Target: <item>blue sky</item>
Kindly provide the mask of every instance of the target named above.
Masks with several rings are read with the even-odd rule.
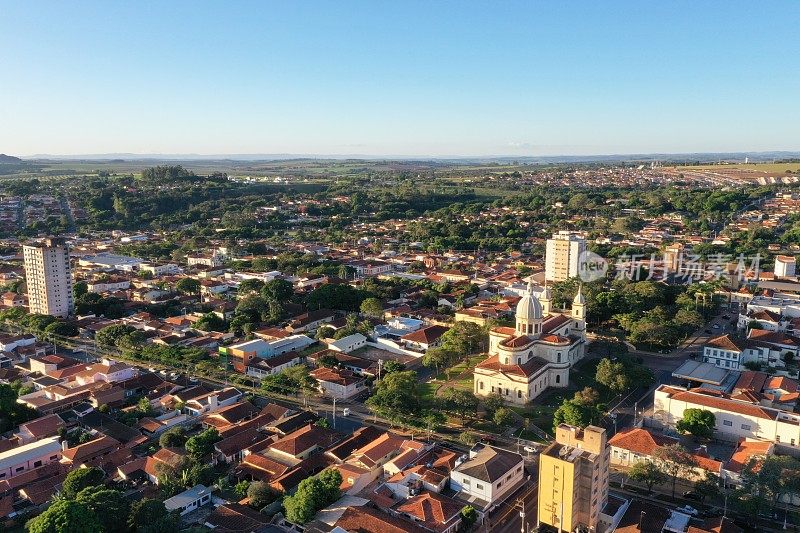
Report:
[[[590,2],[346,1],[211,1],[61,2],[0,0],[0,152],[21,155],[41,154],[158,153],[234,154],[257,153],[399,155],[534,155],[662,152],[800,150],[800,2],[670,1]]]

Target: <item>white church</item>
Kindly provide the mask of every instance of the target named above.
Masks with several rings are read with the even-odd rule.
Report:
[[[497,327],[490,330],[489,357],[477,365],[474,370],[474,393],[480,397],[498,393],[508,402],[524,404],[536,398],[548,387],[567,387],[569,382],[569,371],[573,364],[584,357],[586,340],[586,301],[580,288],[574,299],[569,313],[554,313],[551,309],[551,290],[546,286],[538,298],[534,296],[533,284],[529,283],[527,292],[516,306],[516,327]]]

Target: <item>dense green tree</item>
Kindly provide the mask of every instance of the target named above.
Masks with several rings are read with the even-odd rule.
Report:
[[[87,282],[83,281],[78,281],[73,284],[73,298],[76,299],[80,297],[88,292],[88,286]]]
[[[171,447],[182,447],[186,442],[185,430],[181,427],[173,427],[163,433],[159,438],[159,444],[162,448]]]
[[[124,337],[133,333],[137,330],[131,326],[123,324],[113,324],[101,329],[95,334],[95,339],[98,344],[110,346],[117,346],[118,342]]]
[[[260,292],[264,286],[264,282],[262,280],[255,278],[243,280],[239,285],[237,294],[240,298],[249,294],[256,293]]]
[[[266,483],[258,481],[251,482],[247,489],[247,496],[250,500],[249,504],[255,509],[259,510],[276,500],[279,494]]]
[[[495,411],[493,416],[493,420],[495,424],[502,427],[509,426],[513,425],[516,421],[517,418],[512,410],[504,407],[501,407]]]
[[[679,432],[688,433],[700,438],[709,438],[713,437],[714,430],[716,421],[715,416],[712,412],[704,409],[689,408],[684,410],[682,419],[676,423],[676,428]]]
[[[553,424],[554,430],[562,423],[580,427],[585,427],[591,424],[596,416],[597,410],[591,407],[580,404],[572,400],[564,400],[559,408],[554,412],[553,419]]]
[[[175,514],[168,512],[164,505],[161,501],[154,499],[147,498],[134,502],[131,506],[131,511],[128,520],[128,526],[130,530],[136,533],[172,533],[178,530],[179,521],[179,517]]]
[[[460,515],[462,520],[463,528],[467,531],[475,524],[478,518],[478,514],[474,507],[467,505],[460,511]]]
[[[372,395],[367,401],[367,406],[381,416],[395,423],[407,420],[408,416],[413,416],[420,412],[421,407],[417,376],[414,371],[394,372],[384,376],[377,384]]]
[[[45,327],[45,333],[50,334],[67,337],[76,337],[79,333],[77,326],[72,323],[61,321],[57,321],[51,323]]]
[[[74,499],[80,491],[88,487],[94,487],[102,485],[105,478],[105,474],[103,470],[97,467],[91,467],[87,468],[78,468],[70,471],[67,475],[62,484],[62,494],[65,498]]]
[[[15,427],[36,417],[37,412],[25,404],[17,402],[18,395],[22,392],[22,386],[16,389],[10,385],[4,384],[0,384],[0,431],[5,432]]]
[[[196,295],[200,293],[201,285],[199,281],[193,278],[186,277],[179,279],[174,288],[179,292],[186,295]]]
[[[653,485],[659,485],[665,483],[670,479],[667,473],[663,471],[659,465],[650,460],[635,462],[628,472],[628,477],[633,481],[645,484],[648,491],[652,491]]]
[[[262,297],[267,301],[281,302],[281,303],[289,301],[294,294],[294,288],[291,282],[283,279],[275,279],[266,283],[260,291]]]
[[[476,415],[477,408],[479,404],[479,400],[471,391],[452,387],[448,387],[443,392],[441,396],[444,403],[444,408],[449,411],[454,413],[461,417],[463,424],[467,417]]]
[[[305,524],[313,518],[317,511],[337,500],[340,496],[340,486],[342,482],[342,477],[338,470],[330,469],[322,472],[319,476],[307,478],[301,481],[294,495],[284,498],[284,505],[287,520],[296,524]]]
[[[384,312],[383,307],[379,299],[372,297],[365,299],[360,305],[360,312],[365,315],[371,317],[378,318],[382,317]]]
[[[207,313],[200,318],[194,325],[195,328],[204,331],[208,331],[223,332],[227,330],[227,325],[224,319],[214,313]]]
[[[121,517],[127,517],[129,513],[130,503],[121,491],[99,486],[90,486],[80,491],[76,497],[76,501],[85,504],[97,517],[101,524],[103,531],[107,533],[114,533],[120,530],[120,521]]]
[[[29,533],[81,533],[102,531],[102,525],[97,516],[86,504],[73,500],[58,500],[49,507],[40,515],[28,522],[27,529]]]
[[[214,444],[220,440],[221,438],[218,431],[214,428],[208,428],[202,432],[187,439],[185,446],[187,453],[196,460],[200,460],[212,453]]]

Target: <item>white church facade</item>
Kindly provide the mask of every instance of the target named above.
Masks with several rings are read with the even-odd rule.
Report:
[[[529,284],[527,292],[517,305],[515,327],[496,327],[489,331],[489,357],[477,365],[474,370],[474,393],[479,396],[498,394],[509,403],[524,404],[534,399],[549,387],[567,387],[569,383],[569,369],[585,356],[586,334],[586,303],[581,288],[574,299],[569,313],[552,313],[551,308],[551,293],[547,286],[538,298],[534,297],[533,285]]]

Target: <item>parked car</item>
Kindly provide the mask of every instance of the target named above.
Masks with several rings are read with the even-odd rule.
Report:
[[[721,317],[725,320],[729,320],[731,318],[730,315],[728,315],[726,314]]]
[[[683,493],[683,497],[687,499],[698,501],[702,501],[702,496],[696,492],[692,491],[688,491]]]
[[[712,327],[714,329],[720,329],[721,326],[718,324],[713,324]]]
[[[710,329],[706,329],[704,330],[706,334],[712,334],[712,331]]]
[[[350,415],[350,408],[344,408],[342,412],[342,416],[346,417]]]
[[[693,507],[688,505],[684,505],[686,506],[680,507],[676,510],[678,511],[691,516],[697,516],[699,515],[699,511]]]

